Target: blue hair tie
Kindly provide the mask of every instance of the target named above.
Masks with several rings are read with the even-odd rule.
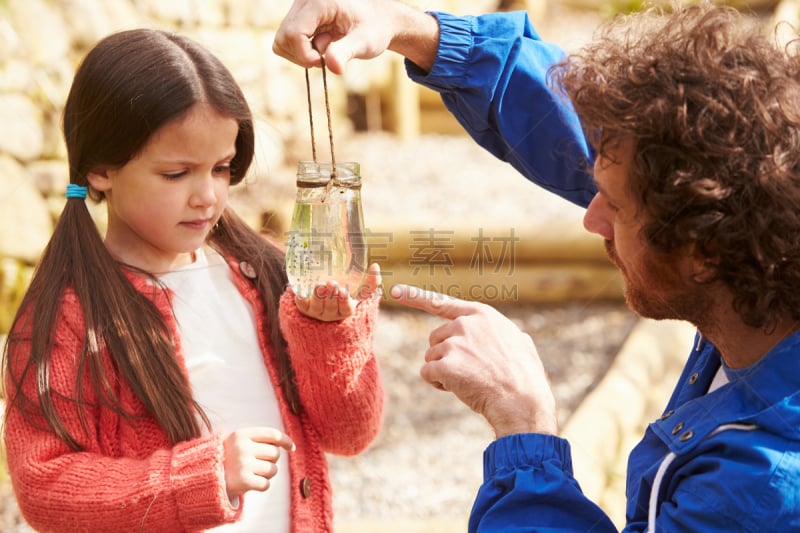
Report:
[[[75,198],[82,199],[86,199],[88,190],[87,187],[82,186],[75,184],[71,183],[67,185],[66,192],[66,198],[69,199]]]

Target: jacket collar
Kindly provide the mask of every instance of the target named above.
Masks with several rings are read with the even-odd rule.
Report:
[[[736,423],[754,424],[765,430],[774,432],[790,438],[800,440],[800,356],[800,331],[784,339],[755,364],[740,370],[727,370],[729,382],[713,392],[706,394],[708,383],[720,365],[720,356],[715,346],[709,342],[702,342],[696,355],[691,358],[676,390],[677,407],[651,426],[655,433],[676,453],[686,452],[696,446],[715,429],[723,424]]]

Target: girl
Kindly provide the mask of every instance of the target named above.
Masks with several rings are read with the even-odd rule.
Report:
[[[241,221],[226,204],[229,185],[242,181],[254,155],[253,121],[242,92],[220,61],[193,41],[171,33],[139,29],[114,34],[100,41],[79,66],[65,107],[63,124],[71,172],[66,205],[12,326],[4,359],[7,405],[5,439],[10,474],[22,512],[31,525],[41,531],[199,531],[219,526],[226,531],[314,532],[332,529],[331,495],[324,453],[356,454],[371,442],[380,428],[383,393],[371,344],[378,303],[379,270],[373,265],[365,283],[364,300],[356,303],[332,283],[318,287],[311,299],[299,300],[286,286],[282,252]],[[108,204],[108,226],[102,240],[83,200],[87,194]]]

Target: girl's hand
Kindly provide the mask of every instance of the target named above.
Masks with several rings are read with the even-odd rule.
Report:
[[[337,321],[351,316],[359,302],[372,298],[380,298],[381,277],[379,265],[374,262],[369,268],[363,284],[356,293],[357,298],[351,298],[346,289],[341,287],[334,281],[329,281],[324,284],[320,284],[314,287],[312,295],[306,298],[296,295],[295,300],[298,309],[302,314],[311,318],[323,321]]]
[[[277,462],[280,456],[280,449],[284,447],[288,451],[294,451],[295,446],[292,440],[286,435],[274,428],[264,427],[250,427],[236,430],[228,435],[223,442],[224,456],[223,462],[227,494],[230,501],[234,502],[240,496],[249,490],[266,491],[270,485],[270,479],[277,474]]]

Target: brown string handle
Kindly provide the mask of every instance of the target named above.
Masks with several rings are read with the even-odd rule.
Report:
[[[331,173],[331,184],[336,176],[336,165],[334,151],[333,131],[331,121],[331,111],[328,93],[326,69],[324,57],[321,55],[321,62],[324,96],[330,146],[332,168]],[[311,93],[309,74],[309,69],[306,67],[305,72],[310,130],[311,137],[312,155],[314,162],[317,162],[316,145],[315,140]]]
[[[316,148],[313,117],[311,96],[309,74],[309,70],[307,67],[305,70],[305,77],[307,92],[307,97],[308,113],[310,126],[310,130],[312,153],[312,158],[315,163],[317,161]]]

